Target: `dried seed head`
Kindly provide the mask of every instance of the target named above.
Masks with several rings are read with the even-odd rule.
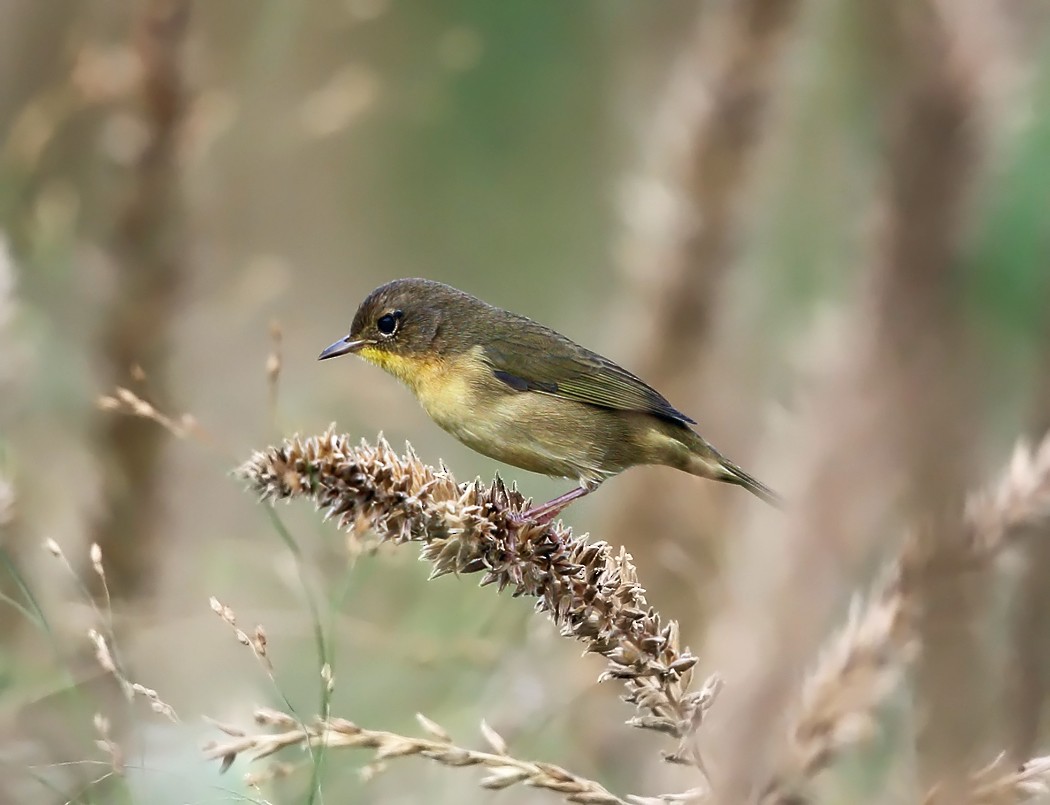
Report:
[[[443,743],[451,743],[452,739],[449,733],[442,727],[422,714],[417,712],[416,719],[425,732],[431,737]]]
[[[236,616],[232,609],[224,605],[216,598],[213,595],[209,600],[210,608],[225,622],[232,627],[236,627]]]
[[[622,679],[628,687],[629,699],[640,709],[663,720],[631,722],[643,726],[671,724],[677,738],[691,732],[702,701],[686,695],[696,658],[680,646],[677,623],[664,621],[647,603],[629,552],[602,542],[589,543],[560,524],[516,526],[511,517],[526,508],[524,497],[497,478],[493,484],[458,484],[447,471],[423,464],[410,449],[399,456],[384,439],[356,444],[330,430],[318,437],[294,438],[256,453],[237,472],[263,500],[273,501],[302,496],[311,497],[327,518],[348,531],[370,526],[382,541],[397,544],[411,541],[421,543],[421,557],[433,565],[432,575],[481,573],[481,582],[536,599],[537,609],[548,614],[564,636],[575,638],[610,662],[602,678]]]
[[[789,751],[768,785],[762,802],[779,805],[801,801],[798,791],[820,770],[830,765],[844,750],[868,737],[876,726],[875,710],[896,688],[920,648],[913,620],[912,581],[929,558],[913,534],[899,557],[884,572],[867,601],[854,600],[844,627],[832,637],[806,680],[789,730]],[[1034,449],[1021,442],[996,480],[966,497],[958,558],[976,568],[992,559],[1030,526],[1045,522],[1050,515],[1050,434]],[[1018,771],[1005,769],[997,761],[974,775],[975,802],[1005,802],[1026,784],[1041,785],[1047,780],[1037,758]],[[996,783],[987,783],[988,790],[999,786],[1000,799],[983,798],[981,786],[994,777]],[[939,795],[930,791],[925,801],[933,804]]]
[[[253,646],[257,654],[263,657],[267,657],[267,637],[263,626],[261,624],[256,626],[253,638]]]
[[[501,755],[508,755],[508,748],[506,742],[487,722],[483,720],[480,726],[482,735],[486,741],[495,753]]]
[[[968,497],[965,506],[965,521],[971,530],[972,550],[979,555],[985,555],[999,549],[1007,538],[1022,528],[1050,517],[1050,435],[1034,449],[1024,442],[1018,443],[1010,460],[995,482]]]
[[[95,401],[100,410],[126,414],[150,420],[158,424],[177,438],[185,438],[190,434],[190,428],[186,424],[186,416],[181,418],[181,422],[164,414],[153,405],[140,397],[135,392],[123,387],[118,387],[111,396],[101,396]]]
[[[96,659],[100,666],[106,671],[113,674],[117,674],[117,667],[105,638],[96,629],[90,629],[88,633],[89,638],[95,646],[96,650]]]

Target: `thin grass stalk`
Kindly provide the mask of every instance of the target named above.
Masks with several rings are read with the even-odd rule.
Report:
[[[1018,763],[1034,754],[1042,736],[1046,735],[1044,712],[1050,693],[1050,631],[1045,628],[1050,611],[1050,534],[1050,524],[1035,526],[1038,532],[1024,549],[1020,578],[1011,613],[1011,643],[1003,693],[1008,718],[1007,757]],[[1044,328],[1039,365],[1043,367],[1036,397],[1033,432],[1038,433],[1050,432],[1050,323]]]
[[[1028,803],[1045,802],[1050,793],[1050,756],[1035,757],[1018,764],[1011,764],[1004,753],[986,766],[968,776],[969,802],[975,805],[1021,805]],[[937,785],[926,793],[922,801],[923,805],[954,805],[956,801],[947,786]]]
[[[820,658],[807,675],[786,733],[787,743],[780,765],[764,792],[763,805],[796,805],[813,801],[809,786],[819,773],[830,766],[847,751],[859,745],[876,732],[878,709],[897,691],[921,649],[916,583],[920,583],[929,557],[916,537],[911,539],[897,560],[886,570],[865,601],[855,600],[845,626],[828,641]],[[1024,537],[1043,536],[1050,519],[1050,433],[1034,448],[1021,442],[996,479],[970,494],[962,510],[961,553],[953,572],[967,576],[979,569],[990,570],[995,560]],[[983,803],[983,783],[974,783],[967,793]],[[939,783],[933,788],[946,797],[946,785]],[[1001,761],[997,771],[1005,772]]]
[[[928,2],[898,1],[865,5],[876,64],[886,77],[883,118],[887,139],[883,236],[885,240],[874,292],[883,312],[879,337],[885,344],[884,377],[899,415],[889,436],[899,457],[897,470],[904,482],[903,511],[916,537],[912,544],[920,556],[908,581],[921,650],[916,668],[917,758],[923,788],[941,782],[963,801],[967,773],[987,755],[995,721],[987,680],[992,674],[985,636],[989,572],[983,564],[964,574],[956,569],[970,558],[969,536],[962,505],[966,490],[973,486],[981,399],[975,337],[958,304],[967,221],[985,145],[978,124],[978,83],[939,5]]]
[[[221,760],[225,770],[243,753],[255,760],[264,759],[290,747],[323,747],[329,749],[361,748],[373,751],[375,764],[400,758],[421,757],[451,768],[476,767],[486,772],[479,783],[482,788],[495,791],[518,785],[556,792],[569,802],[593,805],[627,805],[626,801],[611,793],[599,783],[549,763],[521,760],[512,755],[502,737],[483,722],[482,733],[489,746],[487,751],[477,750],[455,744],[443,728],[421,715],[417,717],[429,737],[407,736],[391,732],[368,729],[342,718],[319,718],[311,725],[303,725],[287,714],[270,709],[258,709],[255,713],[256,723],[270,729],[252,734],[231,725],[215,724],[229,736],[226,740],[209,745],[205,751],[207,757]],[[252,781],[256,786],[266,775],[252,775]]]

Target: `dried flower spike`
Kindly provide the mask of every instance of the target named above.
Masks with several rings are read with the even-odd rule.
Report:
[[[419,756],[450,767],[479,766],[487,772],[480,782],[482,788],[497,790],[517,784],[559,792],[569,802],[596,805],[627,805],[626,801],[611,793],[600,784],[552,764],[521,760],[511,755],[497,734],[483,725],[482,729],[486,739],[497,751],[479,751],[455,745],[443,730],[437,727],[438,737],[419,738],[363,728],[345,719],[323,718],[306,727],[289,716],[270,710],[256,712],[256,722],[276,729],[273,733],[245,734],[241,731],[217,724],[231,739],[221,743],[213,743],[204,748],[207,757],[220,760],[224,771],[242,754],[249,754],[252,759],[262,759],[291,746],[324,746],[330,748],[361,748],[374,750],[370,774],[374,774],[380,761],[402,757]],[[433,733],[433,722],[420,715],[420,721],[428,733]]]
[[[894,692],[921,646],[915,630],[913,592],[909,583],[926,559],[913,534],[899,557],[889,566],[865,603],[855,600],[846,625],[832,637],[806,681],[789,730],[789,746],[782,763],[765,790],[763,803],[770,805],[799,802],[799,793],[819,771],[831,765],[844,751],[858,744],[876,728],[876,709]],[[1034,449],[1021,442],[1010,460],[993,481],[971,493],[965,503],[960,533],[961,559],[968,565],[986,565],[1030,527],[1050,518],[1050,434]],[[975,775],[973,785],[978,801],[997,785],[1004,791],[1018,781],[1016,788],[1045,786],[1050,776],[1045,759],[1036,758],[1017,771],[1004,770],[1000,759]],[[927,802],[936,802],[936,790],[928,795]],[[985,782],[994,776],[996,784]]]
[[[564,635],[582,641],[590,652],[601,654],[609,663],[601,679],[621,679],[629,690],[625,699],[646,714],[629,723],[681,738],[691,735],[711,697],[687,694],[696,657],[680,646],[677,622],[664,620],[646,601],[629,553],[602,542],[590,543],[563,526],[514,525],[511,516],[524,510],[528,501],[497,479],[493,484],[458,484],[449,473],[423,464],[410,449],[399,456],[384,440],[352,446],[349,438],[331,431],[307,439],[294,438],[257,453],[238,472],[265,501],[307,496],[344,530],[370,525],[384,542],[421,542],[421,557],[433,565],[433,575],[481,573],[481,583],[535,598],[537,610],[548,613]]]

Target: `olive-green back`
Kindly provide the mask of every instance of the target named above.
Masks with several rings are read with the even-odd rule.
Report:
[[[494,308],[492,326],[479,322],[485,330],[482,340],[483,354],[498,379],[517,391],[550,394],[605,408],[648,413],[686,426],[694,421],[676,409],[658,392],[639,378],[608,359],[581,346],[560,334],[529,319]]]

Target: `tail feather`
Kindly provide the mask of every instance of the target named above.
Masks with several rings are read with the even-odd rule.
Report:
[[[777,508],[783,508],[784,502],[782,497],[769,487],[747,473],[739,467],[728,460],[722,459],[721,463],[726,475],[721,480],[741,486],[767,503]]]
[[[767,503],[777,508],[783,508],[784,502],[780,495],[726,458],[699,434],[690,429],[683,434],[681,430],[673,437],[678,444],[689,451],[683,458],[679,452],[677,462],[665,462],[698,476],[741,486]]]

